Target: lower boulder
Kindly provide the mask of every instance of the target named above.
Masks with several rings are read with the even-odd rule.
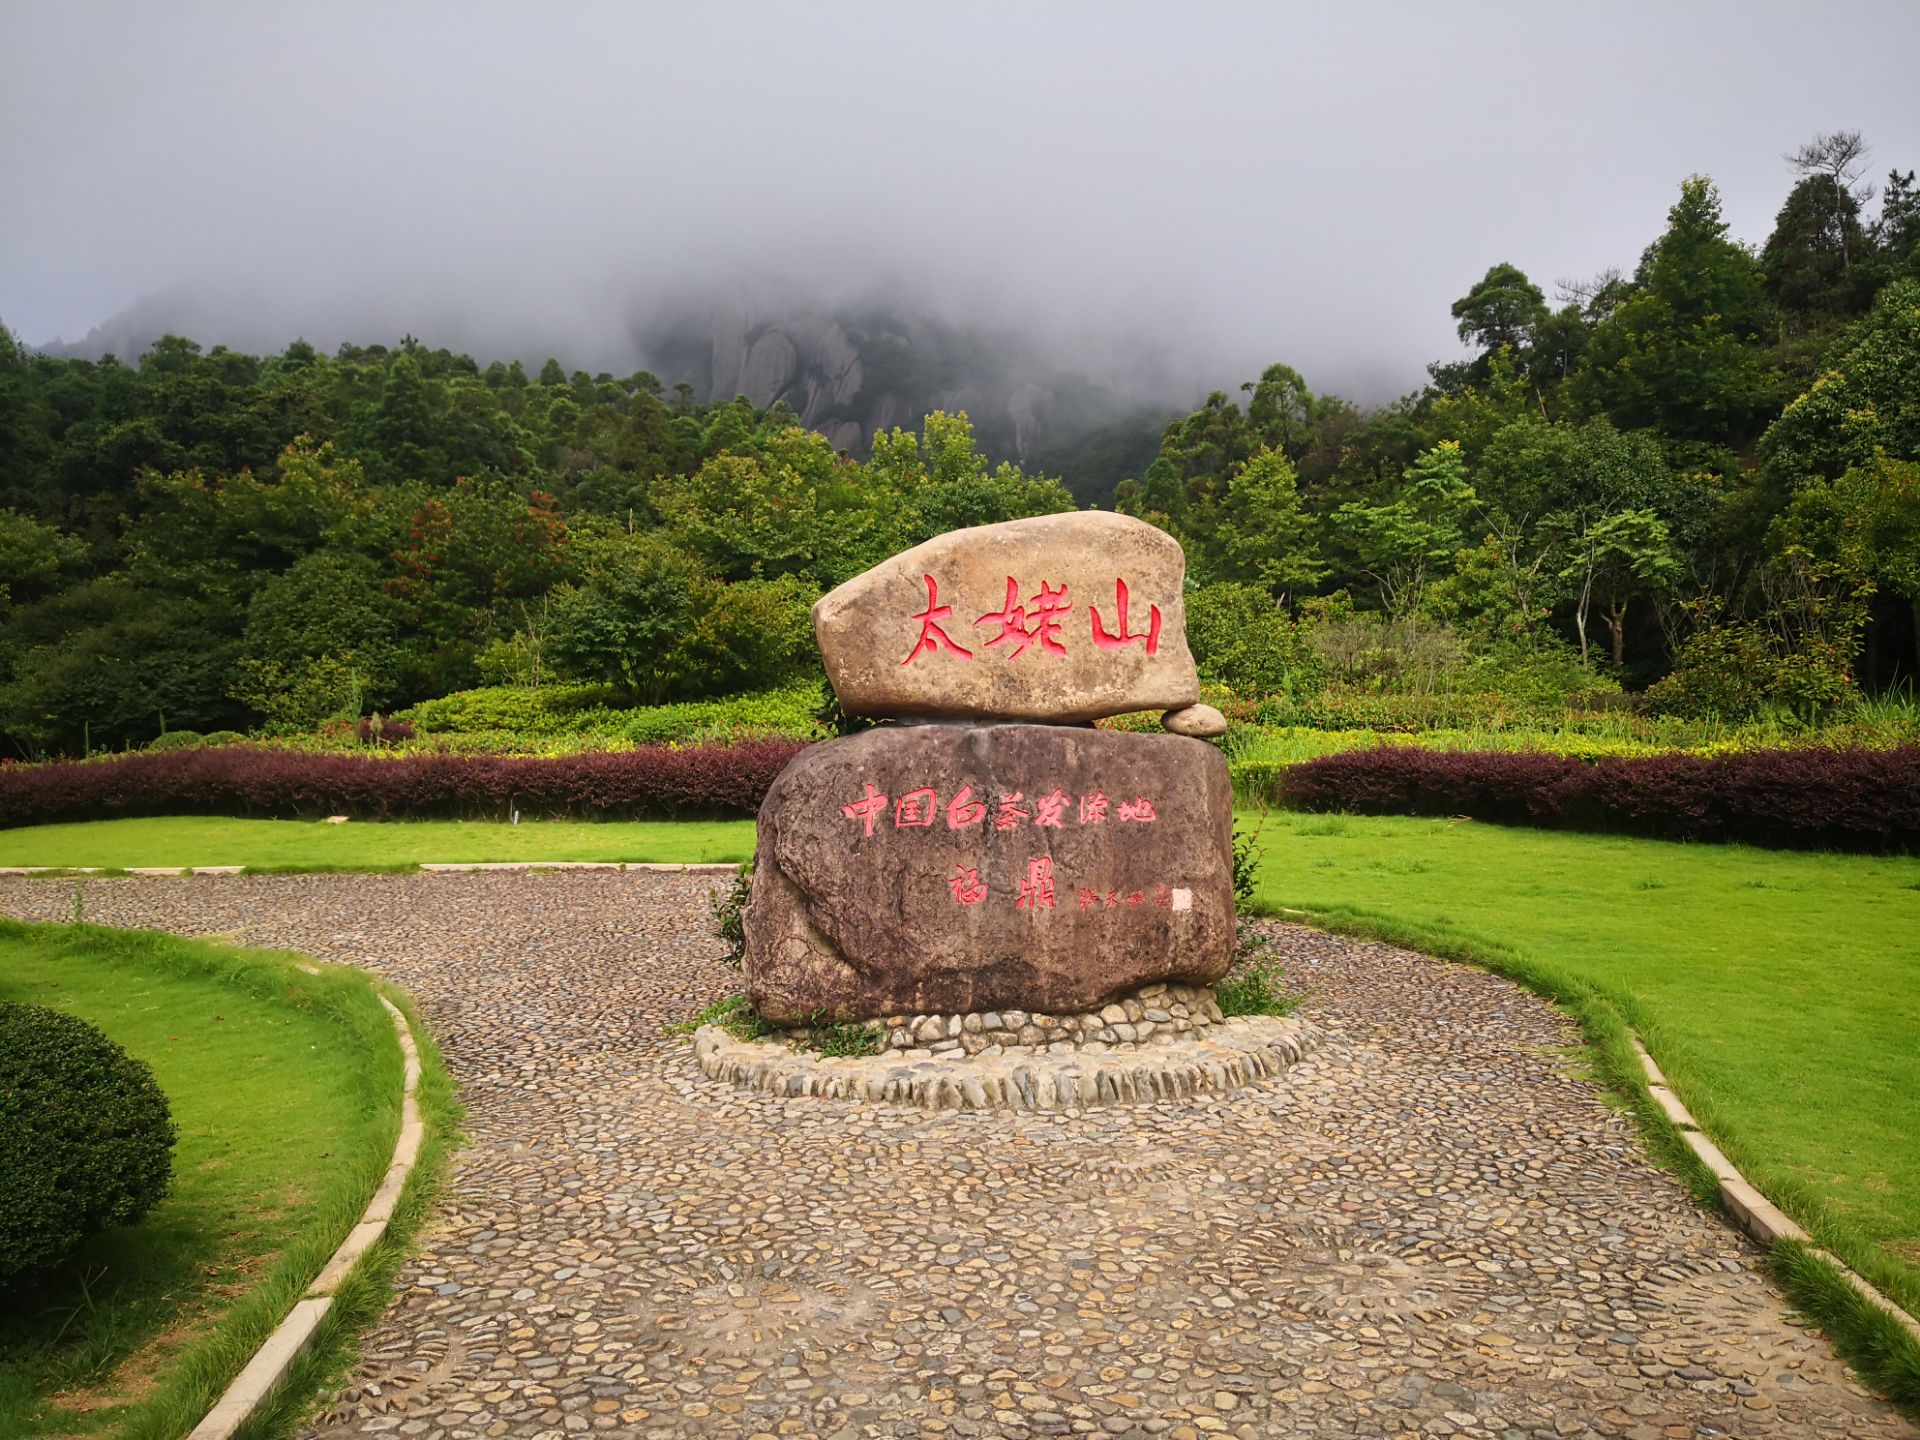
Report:
[[[1013,1009],[1052,1014],[1080,1012],[1152,983],[1208,984],[1226,974],[1233,950],[1232,795],[1224,757],[1196,739],[1049,725],[888,725],[804,750],[776,779],[759,813],[756,869],[745,924],[747,991],[762,1015],[779,1024],[856,1020],[907,1013],[958,1013]]]

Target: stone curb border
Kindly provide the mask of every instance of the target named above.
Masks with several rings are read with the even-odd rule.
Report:
[[[1856,1293],[1897,1320],[1919,1342],[1920,1322],[1828,1251],[1814,1244],[1807,1232],[1770,1202],[1728,1159],[1701,1130],[1639,1038],[1629,1037],[1645,1073],[1649,1092],[1689,1148],[1716,1179],[1723,1208],[1737,1227],[1769,1251],[1781,1239],[1802,1243],[1811,1255],[1833,1267]]]
[[[494,862],[420,863],[418,869],[425,873],[449,873],[494,871],[603,870],[681,873],[737,873],[739,864],[731,862],[685,862],[532,861],[528,862]],[[247,867],[236,865],[180,867],[123,867],[126,876],[149,877],[173,877],[218,875],[240,875]],[[111,867],[119,875],[122,867],[76,866],[0,866],[0,876],[77,875],[100,875]]]
[[[186,1440],[228,1440],[268,1399],[312,1342],[339,1288],[365,1253],[384,1235],[424,1142],[424,1124],[416,1097],[422,1070],[417,1047],[404,1014],[382,995],[379,1002],[389,1012],[404,1059],[402,1123],[387,1173],[359,1220],[303,1294]]]
[[[1106,1105],[1179,1101],[1205,1094],[1223,1094],[1280,1074],[1318,1047],[1325,1037],[1319,1029],[1295,1017],[1251,1016],[1227,1020],[1199,1034],[1131,1049],[1105,1048],[966,1056],[962,1051],[913,1062],[896,1052],[864,1057],[823,1057],[795,1051],[777,1037],[744,1042],[715,1024],[702,1025],[694,1036],[695,1063],[707,1077],[779,1096],[853,1100],[939,1110],[1060,1111]]]

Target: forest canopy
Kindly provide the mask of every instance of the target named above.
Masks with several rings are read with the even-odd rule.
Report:
[[[953,528],[1073,508],[1063,484],[984,455],[964,414],[873,435],[864,455],[836,450],[783,407],[697,397],[687,383],[475,360],[415,341],[250,356],[167,336],[134,365],[36,355],[0,327],[0,740],[20,758],[138,744],[171,730],[303,729],[491,683],[593,682],[643,704],[763,689],[816,675],[806,611],[818,594],[901,548]],[[1840,135],[1804,146],[1772,232],[1757,249],[1730,236],[1711,180],[1690,176],[1634,268],[1545,290],[1511,263],[1497,262],[1450,307],[1468,358],[1435,363],[1421,392],[1372,411],[1320,392],[1284,363],[1168,425],[1150,464],[1118,480],[1111,503],[1169,528],[1186,545],[1208,678],[1256,691],[1306,683],[1343,662],[1308,636],[1371,627],[1372,644],[1414,653],[1423,634],[1510,664],[1569,667],[1679,712],[1716,713],[1776,705],[1807,714],[1913,678],[1920,663],[1920,191],[1897,169],[1875,195],[1858,184],[1859,137]],[[1392,666],[1355,672],[1389,686]]]

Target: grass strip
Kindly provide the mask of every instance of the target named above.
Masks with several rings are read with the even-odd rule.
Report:
[[[364,1254],[340,1286],[307,1351],[295,1362],[284,1382],[238,1431],[235,1440],[276,1440],[311,1421],[348,1382],[361,1353],[361,1340],[394,1299],[394,1283],[401,1265],[411,1253],[444,1183],[448,1155],[458,1140],[462,1112],[442,1056],[409,998],[384,984],[379,989],[406,1015],[421,1060],[421,1076],[416,1096],[425,1125],[425,1141],[384,1235]]]
[[[338,825],[317,821],[238,819],[196,816],[112,820],[0,830],[0,866],[109,867],[243,865],[252,873],[337,871],[363,873],[411,869],[424,862],[652,861],[666,863],[744,862],[753,854],[753,821],[531,821],[518,825],[485,821],[354,821]]]
[[[354,1224],[389,1165],[399,1119],[402,1061],[391,1022],[367,976],[345,967],[317,967],[291,953],[241,950],[154,933],[81,925],[35,926],[0,920],[0,994],[80,1014],[152,1064],[181,1129],[173,1190],[142,1224],[95,1238],[75,1261],[17,1299],[0,1370],[0,1432],[11,1435],[112,1433],[130,1440],[172,1440],[195,1425],[278,1323]]]

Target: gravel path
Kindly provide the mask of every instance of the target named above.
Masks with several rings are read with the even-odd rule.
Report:
[[[1291,974],[1332,1043],[1274,1085],[1199,1102],[1055,1116],[890,1111],[733,1092],[697,1076],[685,1043],[661,1032],[729,985],[706,931],[707,876],[579,872],[87,881],[87,918],[297,949],[376,970],[419,998],[467,1104],[470,1145],[352,1387],[310,1433],[320,1436],[816,1435],[1504,1436],[1915,1436],[1915,1430],[1852,1383],[1820,1337],[1790,1323],[1753,1250],[1643,1158],[1630,1123],[1571,1069],[1572,1030],[1550,1008],[1497,978],[1393,949],[1279,927]],[[0,879],[0,909],[28,918],[70,918],[71,883]]]

